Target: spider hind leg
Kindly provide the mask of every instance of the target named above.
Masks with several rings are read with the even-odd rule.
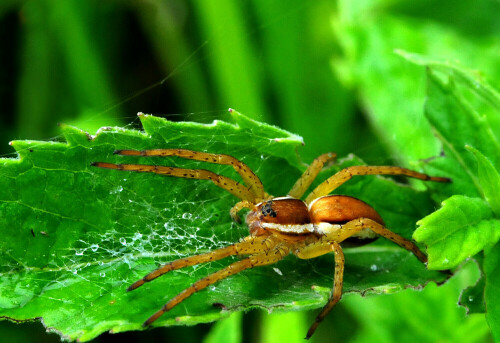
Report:
[[[144,283],[149,282],[168,272],[179,269],[200,264],[219,260],[232,255],[248,255],[257,253],[269,249],[270,241],[264,236],[252,237],[254,236],[247,236],[238,243],[233,244],[226,247],[222,248],[202,254],[191,256],[184,258],[178,259],[164,265],[148,274],[128,287],[126,291],[131,291],[143,285]]]
[[[350,221],[342,226],[342,230],[340,233],[341,236],[336,239],[341,242],[364,229],[369,229],[381,236],[393,242],[403,248],[411,252],[423,263],[427,263],[427,257],[418,247],[415,243],[388,229],[384,226],[369,218],[359,218]]]
[[[306,335],[305,339],[309,339],[314,333],[319,325],[323,320],[340,300],[342,295],[343,279],[345,260],[341,245],[334,241],[331,244],[331,249],[334,253],[335,257],[335,263],[334,280],[333,289],[330,297],[327,303],[323,308],[316,318],[314,322],[310,327]]]
[[[150,325],[166,312],[170,310],[193,294],[213,284],[230,276],[238,273],[246,269],[250,269],[259,266],[273,264],[284,258],[289,252],[288,248],[279,246],[281,247],[275,247],[270,251],[264,251],[248,257],[242,260],[233,263],[226,267],[203,278],[197,281],[170,300],[158,311],[149,318],[146,321],[142,326],[145,327]]]

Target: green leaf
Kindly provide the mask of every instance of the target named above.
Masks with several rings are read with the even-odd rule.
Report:
[[[464,98],[457,87],[454,78],[449,77],[447,82],[442,81],[439,76],[429,68],[428,77],[428,95],[425,112],[436,134],[443,143],[446,158],[446,165],[441,161],[436,161],[435,166],[445,168],[453,180],[453,193],[474,196],[482,196],[482,189],[474,167],[476,163],[474,156],[465,149],[467,145],[481,148],[483,154],[488,157],[495,167],[500,166],[500,146],[492,133],[487,121],[476,112]]]
[[[305,168],[298,160],[296,149],[303,144],[300,138],[281,129],[253,121],[232,110],[234,124],[218,121],[208,125],[186,122],[176,123],[148,115],[139,115],[145,132],[105,127],[94,136],[64,124],[62,130],[67,142],[12,141],[21,159],[0,159],[0,251],[0,317],[21,321],[42,318],[46,326],[68,339],[89,340],[106,331],[117,332],[142,329],[142,323],[168,300],[197,280],[229,263],[231,259],[172,272],[130,293],[125,291],[128,286],[161,264],[182,257],[213,250],[237,241],[248,234],[246,226],[232,223],[228,211],[237,202],[233,196],[206,181],[171,178],[153,174],[100,169],[90,166],[91,162],[137,163],[207,169],[239,180],[232,167],[209,164],[175,158],[143,158],[113,155],[115,149],[183,148],[232,155],[249,165],[262,180],[268,192],[277,195],[285,195]],[[289,256],[277,265],[245,271],[196,294],[160,318],[154,325],[179,325],[213,321],[228,316],[231,312],[257,308],[283,311],[316,308],[325,304],[332,285],[334,259],[329,255],[305,261]],[[442,282],[447,276],[426,269],[412,254],[383,239],[367,246],[346,250],[344,292],[385,293],[411,287],[420,287],[431,280]],[[358,177],[340,188],[340,192],[358,197],[375,207],[394,231],[409,238],[417,220],[432,211],[432,203],[428,194],[380,177]],[[349,156],[320,174],[317,183],[345,166],[363,163],[359,159]]]
[[[471,104],[475,111],[485,117],[489,124],[488,130],[492,130],[497,138],[500,137],[500,117],[498,114],[500,111],[500,94],[488,81],[484,75],[478,70],[472,70],[447,60],[442,60],[419,54],[413,53],[397,49],[396,53],[407,59],[407,60],[419,65],[429,67],[435,72],[441,73],[455,80],[455,85],[458,85],[460,89],[460,96],[465,97]]]
[[[500,221],[494,219],[490,208],[484,200],[477,198],[471,198],[460,195],[455,195],[444,201],[440,209],[417,222],[418,227],[412,236],[416,241],[426,245],[429,259],[428,268],[434,270],[443,270],[456,267],[466,259],[473,256],[486,247],[495,244],[500,238]]]
[[[333,21],[334,27],[342,52],[333,62],[335,70],[345,83],[354,88],[359,96],[364,110],[381,141],[391,153],[392,157],[408,165],[416,160],[439,156],[441,144],[434,138],[429,123],[423,118],[423,106],[426,95],[426,78],[424,69],[407,62],[394,52],[407,51],[428,56],[438,56],[445,60],[455,61],[471,68],[481,67],[481,71],[490,76],[493,80],[498,79],[499,64],[495,29],[476,36],[464,34],[463,30],[454,28],[449,22],[451,17],[461,17],[460,24],[467,22],[482,23],[488,22],[472,18],[477,14],[476,10],[486,5],[482,0],[473,9],[468,6],[467,16],[450,16],[450,6],[442,2],[423,3],[408,5],[403,2],[380,0],[359,2],[346,0],[340,0]],[[499,124],[499,117],[491,110],[479,111]],[[484,77],[478,83],[476,77],[475,86],[484,90]],[[459,9],[453,5],[454,11]],[[500,129],[498,124],[495,131]],[[442,19],[436,20],[436,16]]]
[[[467,308],[467,314],[481,313],[485,313],[486,309],[485,310],[484,295],[485,285],[485,281],[484,277],[481,277],[476,284],[463,290],[460,296],[459,306],[460,305]]]
[[[467,149],[472,152],[475,156],[477,161],[478,169],[477,175],[484,195],[484,197],[497,217],[500,217],[500,195],[498,191],[500,188],[500,177],[497,171],[490,161],[478,150],[470,146],[466,146]]]
[[[496,244],[492,249],[485,254],[484,265],[484,271],[486,279],[485,294],[486,314],[486,318],[491,329],[494,340],[496,341],[500,340],[500,300],[498,295],[500,294],[500,244]]]
[[[474,284],[470,284],[468,287],[463,289],[460,295],[459,305],[466,308],[468,315],[476,313],[481,314],[485,313],[484,292],[485,284],[485,280],[483,266],[484,254],[480,253],[475,256],[473,261],[469,264],[476,264],[479,274],[479,276]]]
[[[486,260],[483,265],[482,255],[475,255],[483,249],[487,250],[498,242],[500,235],[499,208],[498,190],[500,186],[498,171],[500,164],[500,95],[485,79],[480,73],[450,62],[400,51],[401,55],[413,62],[427,67],[428,84],[425,114],[437,136],[443,144],[445,158],[431,161],[426,165],[427,172],[447,173],[453,180],[453,186],[448,189],[451,193],[463,194],[474,198],[454,196],[447,200],[443,208],[418,222],[422,226],[414,233],[414,239],[428,245],[429,269],[442,269],[455,267],[468,257],[475,256],[484,271],[486,264]],[[488,287],[488,280],[483,278],[474,286],[464,290],[460,302],[471,313],[483,312],[487,301],[486,288],[494,289],[499,285],[493,276]],[[490,327],[494,330],[493,318],[496,314],[490,315]],[[481,195],[486,201],[478,199]],[[477,164],[477,170],[473,167]]]
[[[417,54],[399,50],[398,53],[410,61],[427,67],[427,98],[425,104],[425,114],[435,134],[443,144],[444,158],[439,158],[428,160],[422,165],[428,173],[436,174],[444,174],[452,178],[453,184],[445,190],[448,195],[461,194],[473,197],[482,196],[484,192],[475,168],[475,159],[466,148],[467,146],[480,147],[481,152],[492,164],[496,168],[500,167],[500,146],[497,132],[500,127],[500,94],[483,79],[476,72],[446,61],[439,60]]]

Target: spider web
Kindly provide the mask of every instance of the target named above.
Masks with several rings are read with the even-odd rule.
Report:
[[[3,316],[22,320],[41,316],[47,326],[55,328],[68,338],[90,339],[104,330],[124,330],[123,313],[131,314],[133,326],[137,328],[146,317],[141,307],[130,309],[127,304],[125,288],[160,264],[181,257],[201,253],[234,243],[248,234],[247,227],[230,222],[229,210],[238,199],[208,181],[179,179],[147,173],[133,173],[90,168],[90,161],[101,161],[125,163],[157,164],[190,168],[203,168],[240,180],[239,176],[232,167],[206,164],[175,158],[131,158],[112,155],[115,149],[138,149],[173,147],[230,154],[246,163],[271,186],[267,190],[281,195],[301,173],[293,169],[284,157],[298,164],[293,147],[302,143],[299,138],[279,129],[253,122],[235,113],[237,125],[218,122],[208,125],[173,123],[149,116],[141,116],[146,132],[113,128],[104,130],[90,140],[84,133],[71,127],[62,127],[68,143],[16,141],[12,144],[21,156],[20,160],[3,159],[10,168],[0,178],[3,187],[1,225],[6,239],[1,248],[5,253],[0,262],[0,306]],[[168,298],[199,277],[227,262],[221,262],[182,269],[167,283],[161,281],[152,293]],[[154,298],[140,303],[152,302],[151,308],[158,308],[164,300]],[[228,291],[212,286],[215,298]],[[195,307],[186,313],[199,313]],[[39,312],[41,307],[53,310]]]

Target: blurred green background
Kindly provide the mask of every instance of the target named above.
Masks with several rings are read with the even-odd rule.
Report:
[[[390,0],[285,1],[281,0],[230,1],[226,0],[106,0],[3,0],[0,4],[0,105],[0,154],[4,157],[16,157],[7,143],[14,139],[60,140],[57,123],[62,122],[77,126],[93,134],[101,126],[138,126],[135,114],[139,111],[163,116],[171,120],[210,122],[215,119],[227,119],[227,108],[232,107],[253,118],[273,124],[303,136],[306,144],[299,153],[306,163],[323,152],[336,151],[342,156],[353,152],[369,163],[387,163],[411,166],[412,162],[440,154],[440,147],[423,116],[425,96],[425,71],[394,54],[394,49],[401,49],[455,62],[476,70],[498,88],[500,73],[500,2],[495,0],[457,1],[424,0],[417,2]],[[462,288],[474,283],[480,273],[471,261],[445,286],[430,285],[423,291],[408,290],[397,294],[365,298],[355,295],[347,295],[313,337],[315,342],[492,342],[483,314],[466,315],[466,310],[456,305]],[[101,335],[95,342],[128,341],[252,342],[301,341],[316,313],[267,314],[262,311],[254,311],[210,325],[157,329],[146,332]],[[60,336],[46,332],[40,322],[19,324],[1,321],[0,336],[4,342],[58,342]]]

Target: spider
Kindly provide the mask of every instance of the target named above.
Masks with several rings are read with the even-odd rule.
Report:
[[[209,180],[241,200],[230,209],[231,218],[239,223],[239,211],[245,208],[249,209],[246,220],[250,235],[229,246],[201,254],[175,260],[162,266],[131,285],[126,291],[131,291],[168,272],[182,268],[222,259],[229,256],[242,255],[246,257],[197,281],[169,301],[158,311],[145,321],[144,326],[149,326],[162,315],[195,293],[221,280],[250,268],[268,265],[276,263],[291,253],[302,259],[309,259],[333,252],[335,257],[334,281],[331,296],[307,332],[306,339],[311,337],[320,323],[341,298],[344,267],[344,255],[340,243],[354,239],[366,243],[382,236],[414,254],[421,262],[426,263],[428,258],[414,243],[387,229],[381,217],[371,206],[360,200],[347,196],[329,194],[354,176],[361,175],[401,175],[427,181],[450,182],[449,178],[431,176],[397,166],[352,166],[341,170],[321,183],[305,197],[304,201],[300,200],[325,164],[335,159],[337,154],[331,153],[324,154],[315,159],[293,186],[286,197],[274,197],[265,192],[262,182],[247,165],[232,156],[180,149],[154,149],[141,151],[135,150],[116,150],[114,154],[132,156],[172,156],[222,165],[231,165],[244,181],[244,185],[229,178],[204,169],[186,169],[173,167],[133,164],[115,164],[103,162],[92,162],[93,166],[124,171],[147,172],[174,177]]]

